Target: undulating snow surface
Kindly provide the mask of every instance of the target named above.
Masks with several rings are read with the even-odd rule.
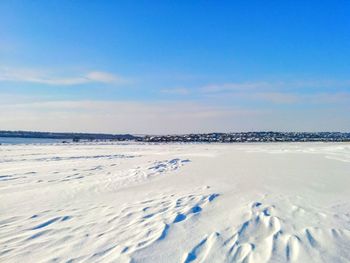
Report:
[[[350,262],[350,144],[323,144],[319,143],[283,144],[176,144],[158,145],[136,144],[99,144],[16,145],[0,147],[0,262],[257,262]]]

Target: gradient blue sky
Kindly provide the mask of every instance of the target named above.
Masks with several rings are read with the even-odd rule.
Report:
[[[350,1],[122,1],[66,1],[2,0],[0,6],[0,129],[129,133],[173,133],[229,131],[276,130],[283,131],[350,131]]]

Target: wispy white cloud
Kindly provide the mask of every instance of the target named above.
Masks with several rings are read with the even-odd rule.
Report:
[[[244,94],[245,99],[248,99],[264,101],[271,103],[278,104],[294,104],[298,103],[299,104],[312,105],[333,104],[350,103],[350,92],[336,92],[332,93],[326,92],[321,93],[305,94],[292,93],[274,92],[267,92],[263,93],[256,93]]]
[[[270,89],[276,87],[276,83],[262,82],[240,82],[242,83],[236,82],[238,83],[230,83],[212,84],[206,85],[199,88],[200,91],[204,93],[216,93],[233,92],[244,91],[248,90],[263,89]]]
[[[128,82],[123,78],[118,75],[113,74],[105,72],[97,71],[93,71],[88,73],[85,76],[86,79],[90,81],[106,83],[111,83],[116,84]]]
[[[208,97],[214,99],[217,101],[229,101],[241,103],[242,102],[263,102],[271,104],[287,105],[300,104],[317,106],[318,105],[345,104],[350,104],[350,92],[319,92],[304,94],[306,93],[278,92],[236,92],[238,93],[222,94],[212,94]]]
[[[219,83],[206,85],[199,88],[199,92],[210,94],[221,93],[244,92],[254,92],[252,91],[268,92],[279,91],[283,89],[291,89],[289,90],[306,88],[310,89],[315,88],[325,88],[329,89],[340,88],[350,88],[350,80],[298,80],[294,81],[267,81],[245,82],[241,82]]]
[[[118,75],[106,72],[100,71],[92,71],[78,74],[74,74],[70,75],[64,74],[64,75],[49,71],[45,70],[30,69],[16,68],[12,68],[0,67],[0,81],[15,82],[22,82],[43,84],[48,85],[65,86],[80,85],[84,84],[93,83],[118,84],[124,84],[128,82],[126,79]]]

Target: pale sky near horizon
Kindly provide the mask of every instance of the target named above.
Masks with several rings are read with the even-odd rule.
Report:
[[[188,1],[85,1],[51,0],[45,1],[23,0],[2,0],[0,7],[0,130],[21,130],[123,133],[144,134],[273,130],[280,131],[350,131],[350,1]]]

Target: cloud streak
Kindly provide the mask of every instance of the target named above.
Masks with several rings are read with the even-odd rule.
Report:
[[[17,82],[34,83],[46,85],[59,86],[70,86],[87,84],[92,83],[98,83],[118,85],[127,83],[128,81],[120,76],[115,74],[110,73],[101,71],[92,71],[79,74],[71,76],[63,75],[65,76],[54,74],[54,73],[42,70],[22,69],[4,68],[0,68],[0,81],[11,82]]]
[[[206,85],[198,89],[203,93],[217,93],[234,92],[251,90],[264,89],[269,89],[274,88],[281,85],[281,83],[258,82],[240,82],[242,83],[236,82],[238,83],[230,83],[214,84]]]
[[[270,92],[284,90],[302,89],[305,88],[309,89],[318,88],[328,89],[339,88],[350,88],[350,80],[299,80],[297,81],[281,81],[271,82],[267,81],[247,82],[241,82],[221,83],[206,85],[199,88],[199,91],[205,94],[225,93],[240,92],[251,92],[255,91],[266,92]]]

